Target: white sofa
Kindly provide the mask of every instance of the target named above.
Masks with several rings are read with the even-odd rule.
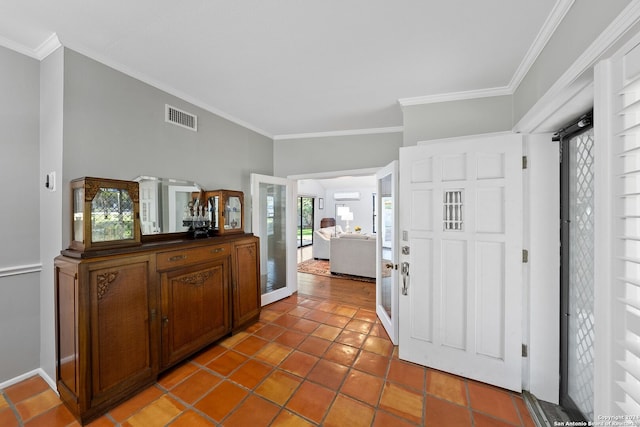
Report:
[[[353,233],[347,233],[337,237],[331,238],[331,245],[330,270],[332,273],[345,274],[374,278],[376,277],[376,236]]]
[[[329,227],[321,228],[315,231],[313,236],[312,255],[314,259],[323,259],[327,260],[330,259],[330,244],[331,238],[335,236],[337,227],[337,231],[338,235],[342,235],[343,231],[340,225],[333,227],[334,226]]]

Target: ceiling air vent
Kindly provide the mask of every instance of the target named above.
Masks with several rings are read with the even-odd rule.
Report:
[[[165,106],[165,121],[197,132],[197,116],[193,114],[180,110],[167,104]]]

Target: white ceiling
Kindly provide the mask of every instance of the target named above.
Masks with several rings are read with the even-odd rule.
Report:
[[[39,58],[58,39],[61,44],[111,66],[270,137],[400,127],[403,119],[399,99],[405,104],[512,92],[573,0],[275,0],[135,0],[1,0],[0,5],[0,44]]]

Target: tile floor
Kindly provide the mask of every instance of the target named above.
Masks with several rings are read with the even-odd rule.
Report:
[[[212,346],[160,377],[158,382],[95,421],[91,426],[170,426],[174,427],[223,426],[416,426],[534,426],[521,396],[494,387],[401,361],[373,311],[352,305],[296,295],[263,309],[260,322]],[[42,378],[34,377],[0,391],[0,426],[45,426],[49,427],[79,425]]]

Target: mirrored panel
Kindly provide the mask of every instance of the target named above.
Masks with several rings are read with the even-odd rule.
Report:
[[[169,178],[142,176],[135,179],[139,184],[140,206],[140,223],[142,234],[147,235],[184,232],[189,231],[193,218],[205,216],[205,208],[202,202],[202,189],[200,185],[194,182]]]

